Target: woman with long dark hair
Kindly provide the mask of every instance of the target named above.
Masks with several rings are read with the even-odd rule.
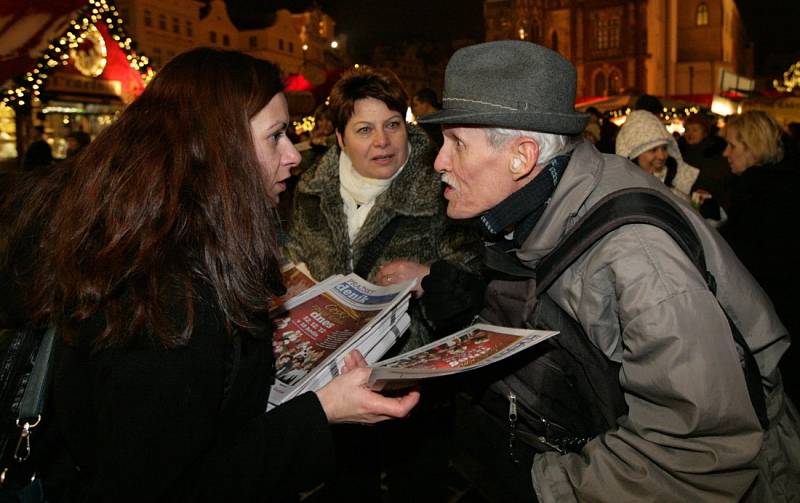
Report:
[[[81,474],[81,496],[91,501],[284,501],[333,472],[329,422],[374,422],[407,415],[418,399],[417,393],[389,399],[365,388],[368,371],[359,355],[348,355],[346,372],[316,393],[309,392],[265,414],[273,367],[268,299],[281,291],[274,210],[291,169],[301,159],[286,135],[289,118],[278,70],[272,63],[232,52],[198,48],[173,58],[130,106],[79,155],[54,167],[51,172],[19,181],[5,199],[5,206],[18,212],[11,229],[8,270],[34,322],[57,325],[60,334],[52,392],[54,425]]]

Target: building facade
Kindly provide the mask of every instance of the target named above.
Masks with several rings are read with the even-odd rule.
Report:
[[[213,0],[208,4],[195,0],[116,0],[116,4],[129,30],[138,42],[140,51],[147,55],[156,70],[177,54],[194,47],[204,46],[235,50],[274,62],[280,67],[284,75],[303,73],[314,84],[324,81],[325,70],[342,63],[341,55],[346,53],[345,40],[336,40],[334,20],[317,8],[296,15],[284,9],[278,10],[271,25],[264,28],[241,30],[236,27],[228,15],[225,3],[221,0]]]
[[[658,95],[684,95],[713,94],[721,92],[725,74],[752,74],[752,51],[747,42],[742,22],[734,0],[485,0],[486,40],[515,39],[529,40],[550,47],[572,61],[578,70],[578,96],[605,96],[623,93],[646,93]]]

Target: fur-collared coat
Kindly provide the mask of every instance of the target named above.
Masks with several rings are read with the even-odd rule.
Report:
[[[474,270],[479,267],[482,245],[479,236],[469,223],[447,219],[440,178],[433,168],[436,151],[424,131],[415,126],[407,125],[410,148],[408,162],[386,191],[379,196],[351,246],[347,231],[347,222],[340,193],[339,168],[339,146],[334,144],[318,163],[303,174],[297,185],[289,225],[289,240],[285,248],[292,261],[305,263],[311,273],[318,281],[335,274],[351,273],[371,243],[392,220],[399,217],[407,217],[380,253],[366,280],[374,282],[377,270],[385,263],[395,260],[411,260],[428,264],[438,260],[444,260],[468,270]],[[409,310],[412,319],[410,328],[395,350],[406,351],[431,341],[431,329],[419,304],[413,301]]]

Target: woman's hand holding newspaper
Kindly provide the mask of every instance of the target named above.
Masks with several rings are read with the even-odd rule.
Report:
[[[387,397],[367,388],[367,384],[371,370],[367,367],[367,363],[359,352],[353,350],[345,358],[342,374],[316,392],[322,406],[330,423],[355,423],[372,424],[389,419],[406,417],[419,400],[419,391],[410,391],[402,396],[394,397]]]

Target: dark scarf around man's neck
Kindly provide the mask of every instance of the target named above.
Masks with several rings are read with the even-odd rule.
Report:
[[[513,230],[514,240],[506,244],[517,247],[523,243],[535,226],[545,209],[569,162],[571,154],[565,154],[554,158],[548,164],[537,176],[526,185],[480,217],[481,227],[488,240],[499,241],[503,235]]]

